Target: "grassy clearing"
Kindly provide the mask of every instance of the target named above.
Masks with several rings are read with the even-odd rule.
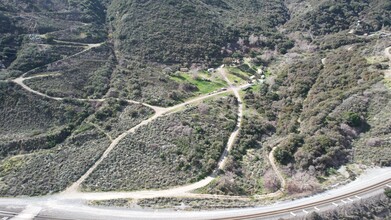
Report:
[[[235,85],[238,85],[246,83],[249,79],[251,75],[251,74],[242,71],[238,68],[234,67],[228,67],[228,72],[229,74],[227,76],[230,81]]]
[[[227,86],[227,83],[215,74],[209,74],[205,72],[198,72],[197,74],[193,74],[181,72],[178,72],[175,76],[171,76],[171,78],[175,81],[179,83],[189,83],[197,87],[198,89],[198,93],[202,94],[206,94]]]

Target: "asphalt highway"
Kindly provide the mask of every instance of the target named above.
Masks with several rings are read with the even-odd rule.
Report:
[[[0,198],[0,216],[9,217],[16,219],[79,219],[83,220],[98,219],[179,219],[193,220],[206,219],[270,219],[289,218],[303,216],[314,211],[324,211],[345,205],[383,192],[385,188],[391,187],[391,168],[376,168],[368,171],[354,181],[348,184],[310,197],[294,200],[282,201],[269,206],[252,208],[212,211],[149,211],[133,209],[134,210],[105,207],[95,207],[87,206],[85,199],[66,197],[62,197],[61,194],[49,196],[32,198]]]

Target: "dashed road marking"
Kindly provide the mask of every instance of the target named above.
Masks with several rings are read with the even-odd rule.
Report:
[[[293,216],[297,216],[295,213],[291,212],[289,213]]]
[[[391,188],[391,185],[387,184],[385,185],[390,188]]]
[[[316,207],[313,208],[317,211],[320,211],[320,209]]]
[[[11,219],[12,220],[32,220],[38,215],[41,210],[41,208],[39,207],[31,206],[27,206],[25,210],[24,210],[18,215]]]
[[[302,211],[306,214],[310,213],[304,209]]]
[[[339,206],[337,203],[333,202],[332,203],[333,205],[337,207]]]
[[[356,195],[355,197],[358,199],[360,199],[362,198]]]
[[[353,199],[349,198],[347,199],[351,202],[355,201]]]
[[[345,204],[349,203],[343,200],[340,201],[343,202]]]

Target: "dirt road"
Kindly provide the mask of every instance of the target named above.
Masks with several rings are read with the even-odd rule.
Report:
[[[387,70],[386,70],[384,74],[385,74],[385,79],[387,80],[391,80],[391,51],[390,53],[391,47],[389,47],[385,49],[385,55],[389,58],[389,62],[390,68]]]

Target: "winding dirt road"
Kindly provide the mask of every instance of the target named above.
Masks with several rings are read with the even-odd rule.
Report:
[[[217,169],[222,169],[226,166],[227,157],[232,149],[239,133],[242,124],[243,114],[243,101],[239,93],[240,90],[251,86],[250,83],[236,88],[230,81],[224,68],[217,69],[229,86],[227,90],[195,98],[175,106],[164,108],[143,103],[131,100],[126,100],[130,103],[140,104],[151,108],[156,112],[153,116],[149,118],[115,138],[102,155],[87,172],[68,188],[61,193],[56,195],[37,198],[14,199],[22,204],[26,203],[29,204],[33,202],[34,206],[28,206],[23,213],[28,216],[35,216],[39,214],[41,207],[46,207],[65,210],[70,207],[77,208],[77,204],[73,204],[72,201],[99,200],[130,198],[137,199],[163,197],[183,197],[206,198],[222,198],[249,199],[247,198],[225,196],[205,195],[194,194],[190,192],[207,185],[216,178],[213,174],[198,182],[184,186],[180,186],[165,190],[151,190],[128,192],[110,192],[88,193],[79,192],[80,184],[88,178],[88,177],[123,139],[130,134],[134,133],[137,129],[150,123],[160,117],[176,112],[189,105],[222,94],[233,92],[238,101],[238,114],[237,125],[235,129],[232,133],[222,154],[218,162]],[[32,89],[23,83],[24,81],[32,78],[53,76],[55,75],[40,75],[25,77],[35,68],[25,73],[20,77],[12,80],[24,89],[39,96],[63,102],[64,98],[58,97],[53,97]],[[275,146],[268,156],[272,167],[281,183],[281,191],[260,197],[272,197],[281,195],[286,183],[275,162],[273,154],[277,148]],[[86,49],[65,59],[77,56],[93,48],[101,46],[102,44],[85,44]],[[391,179],[373,181],[372,186],[389,183]],[[102,102],[107,99],[74,99],[79,101]],[[313,204],[321,204],[313,202],[306,206],[299,206],[296,201],[291,203],[299,208],[313,206]],[[391,79],[391,70],[386,70],[385,75],[385,79]],[[391,60],[390,47],[385,50],[386,55]],[[298,210],[296,209],[287,209],[283,207],[279,211],[284,214],[288,210]],[[329,199],[319,198],[319,201],[328,202],[334,200]],[[96,211],[97,209],[84,207],[80,210],[92,210]],[[228,211],[224,214],[220,213],[218,216],[230,216]],[[0,199],[0,201],[11,201],[6,199]],[[391,172],[387,171],[387,179]],[[277,208],[271,207],[270,210]],[[369,185],[365,188],[371,188]],[[337,199],[342,196],[336,196]],[[259,213],[257,216],[262,217]]]
[[[390,67],[389,69],[385,71],[384,76],[385,74],[385,79],[387,80],[391,80],[391,54],[390,50],[391,52],[391,47],[389,47],[385,49],[385,54],[388,58],[389,59]]]
[[[129,103],[140,104],[155,110],[155,114],[151,117],[143,121],[139,124],[120,135],[114,139],[110,138],[112,141],[110,145],[96,162],[81,177],[68,188],[59,195],[64,198],[79,198],[101,200],[127,198],[145,198],[168,197],[179,196],[203,198],[217,197],[214,195],[201,195],[190,193],[192,191],[204,187],[213,181],[218,170],[220,169],[224,169],[229,153],[232,149],[239,134],[242,123],[243,115],[243,101],[239,93],[241,89],[249,88],[250,84],[243,85],[239,87],[234,86],[232,82],[228,79],[226,70],[223,68],[219,68],[218,71],[229,86],[227,90],[197,97],[180,104],[167,108],[155,106],[131,100],[127,100]],[[106,192],[84,193],[78,191],[81,185],[112,151],[125,137],[133,133],[139,128],[152,122],[156,119],[163,116],[174,113],[191,104],[229,92],[233,92],[238,101],[238,113],[237,124],[235,129],[230,136],[226,146],[218,162],[217,168],[212,175],[198,182],[189,185],[176,187],[166,190],[152,190],[129,192]],[[46,77],[60,75],[58,74],[45,74],[28,77],[24,77],[25,73],[22,76],[14,80],[12,80],[26,90],[37,95],[58,101],[62,101],[66,98],[57,97],[53,97],[32,89],[23,83],[26,80],[42,77]],[[106,99],[74,99],[79,101],[100,102],[106,101]],[[282,176],[279,172],[275,163],[273,167],[280,179],[283,184],[284,182]],[[281,193],[272,193],[272,194],[260,196],[263,197],[272,197],[279,196]],[[237,198],[239,197],[225,196],[219,196],[226,198]],[[84,52],[91,48],[87,48],[86,50],[78,53],[79,54]]]
[[[242,98],[239,93],[240,89],[234,86],[232,82],[228,79],[227,74],[225,69],[221,67],[218,70],[224,79],[228,84],[230,88],[233,92],[238,102],[238,112],[237,116],[238,116],[237,120],[237,124],[234,131],[231,135],[227,143],[227,145],[224,151],[219,160],[218,164],[218,168],[220,169],[224,169],[227,161],[227,158],[232,149],[239,134],[242,125],[243,115],[243,102]]]
[[[243,109],[242,98],[240,97],[239,90],[250,86],[250,83],[236,88],[228,78],[224,69],[220,67],[219,71],[229,86],[227,90],[197,97],[180,104],[167,108],[155,106],[131,100],[125,100],[130,103],[141,104],[154,110],[155,114],[151,117],[143,121],[139,124],[113,139],[109,136],[112,141],[110,145],[96,162],[89,168],[87,172],[68,188],[60,194],[63,196],[72,197],[83,197],[83,193],[79,192],[78,191],[82,182],[84,182],[91,174],[123,139],[130,134],[134,133],[137,129],[150,123],[162,116],[174,113],[191,104],[226,93],[233,92],[239,102],[237,125],[230,137],[224,150],[218,162],[218,165],[216,171],[224,168],[226,163],[228,154],[232,149],[240,130],[243,114]],[[96,193],[93,195],[102,199],[119,198],[138,198],[147,195],[154,195],[154,197],[158,197],[170,195],[171,196],[175,195],[179,192],[184,195],[189,192],[208,185],[215,178],[214,175],[195,183],[180,187],[175,187],[169,190],[149,191],[145,191],[126,193]],[[54,97],[35,90],[26,85],[23,81],[35,78],[56,76],[61,74],[44,74],[28,77],[24,77],[28,72],[13,80],[13,82],[19,85],[28,92],[50,99],[58,101],[62,101],[66,98],[58,97]],[[73,100],[95,102],[103,102],[107,99],[81,99],[77,98]],[[98,45],[92,45],[85,50],[77,54],[83,53],[94,47],[100,46]],[[92,193],[84,195],[91,198]],[[70,59],[68,57],[64,59]]]

